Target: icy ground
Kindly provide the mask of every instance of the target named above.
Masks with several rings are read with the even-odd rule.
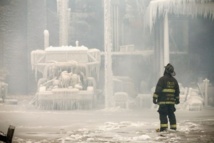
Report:
[[[29,102],[25,101],[16,105],[0,104],[0,131],[7,132],[8,125],[13,125],[16,127],[14,136],[13,143],[177,143],[214,143],[214,109],[210,108],[206,108],[201,111],[182,111],[180,110],[176,111],[178,126],[178,131],[169,131],[165,133],[156,133],[155,131],[159,126],[159,119],[158,114],[155,109],[149,109],[127,110],[119,108],[104,109],[84,110],[62,111],[45,111],[36,109],[35,107],[27,104]]]

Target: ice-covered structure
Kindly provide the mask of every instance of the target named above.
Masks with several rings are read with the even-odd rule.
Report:
[[[180,83],[180,104],[178,106],[179,109],[193,111],[199,111],[203,109],[204,105],[204,98],[202,94],[200,92],[198,88],[194,88],[190,87],[191,88],[183,87]]]
[[[0,81],[0,98],[2,99],[3,103],[7,95],[8,89],[8,84],[4,82]]]
[[[76,46],[67,46],[68,42],[70,15],[70,10],[68,7],[68,0],[57,0],[57,7],[59,22],[59,47],[55,47],[49,46],[49,34],[48,30],[44,30],[44,50],[36,50],[31,52],[31,62],[32,68],[35,72],[35,76],[37,80],[37,92],[35,98],[31,101],[38,106],[43,109],[73,109],[92,108],[92,107],[96,101],[96,84],[98,80],[99,75],[100,63],[101,60],[100,55],[100,50],[96,49],[90,49],[84,46],[79,46],[79,42],[76,40]]]
[[[76,47],[69,46],[61,47],[49,47],[44,50],[36,50],[31,52],[31,60],[32,68],[35,72],[36,79],[38,79],[37,87],[38,87],[35,99],[35,103],[41,108],[50,109],[61,109],[84,108],[91,108],[96,100],[96,83],[98,79],[100,66],[100,51],[97,49],[88,49],[87,47],[81,46],[76,45]]]
[[[166,14],[185,15],[195,18],[199,15],[204,17],[207,18],[214,20],[214,4],[212,0],[152,0],[149,5],[147,9],[146,19],[146,25],[150,27],[151,30],[158,18]]]
[[[154,52],[157,58],[156,62],[158,66],[156,70],[160,71],[159,74],[160,76],[163,72],[163,68],[162,67],[166,65],[170,60],[170,55],[169,34],[169,24],[170,16],[187,16],[192,18],[196,18],[199,16],[213,20],[214,18],[214,2],[211,0],[151,0],[147,9],[145,17],[145,26],[150,28],[150,31],[153,31],[157,37],[156,38],[155,45],[156,45],[155,49],[159,49]]]
[[[183,87],[182,84],[178,84],[180,85],[180,103],[182,103],[178,105],[179,110],[180,109],[192,111],[199,111],[203,109],[204,107],[213,106],[212,99],[213,101],[213,86],[210,86],[209,81],[208,79],[204,79],[203,82],[199,82],[198,81],[197,86],[193,87]]]
[[[0,103],[1,101],[4,102],[8,92],[8,85],[5,81],[5,80],[7,73],[4,69],[0,69]]]

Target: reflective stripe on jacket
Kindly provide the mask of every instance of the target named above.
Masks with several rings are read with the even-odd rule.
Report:
[[[179,93],[180,95],[179,87],[178,83],[176,79],[170,75],[165,73],[164,76],[161,77],[158,82],[156,86],[155,93],[154,91],[153,98],[154,98],[158,100],[158,103],[159,105],[164,104],[175,104],[175,100],[178,99],[179,99]]]

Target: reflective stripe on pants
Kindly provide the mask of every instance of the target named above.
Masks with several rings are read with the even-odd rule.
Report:
[[[165,104],[167,105],[160,105],[159,108],[158,113],[159,111],[160,125],[160,131],[163,131],[167,129],[168,127],[168,120],[169,118],[170,128],[171,129],[177,130],[176,129],[176,117],[174,113],[175,110],[174,105],[169,105]]]
[[[170,129],[176,129],[177,128],[176,124],[171,124],[170,127]]]

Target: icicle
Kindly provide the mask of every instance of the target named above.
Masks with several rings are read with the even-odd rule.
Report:
[[[164,14],[164,10],[169,10],[167,11],[171,14],[180,15],[188,15],[194,18],[195,17],[198,15],[208,18],[208,16],[210,13],[213,20],[214,10],[214,3],[210,0],[203,0],[200,2],[199,2],[196,0],[154,0],[156,1],[151,1],[148,7],[146,14],[147,26],[149,26],[150,30],[151,31],[156,20],[156,19]]]

